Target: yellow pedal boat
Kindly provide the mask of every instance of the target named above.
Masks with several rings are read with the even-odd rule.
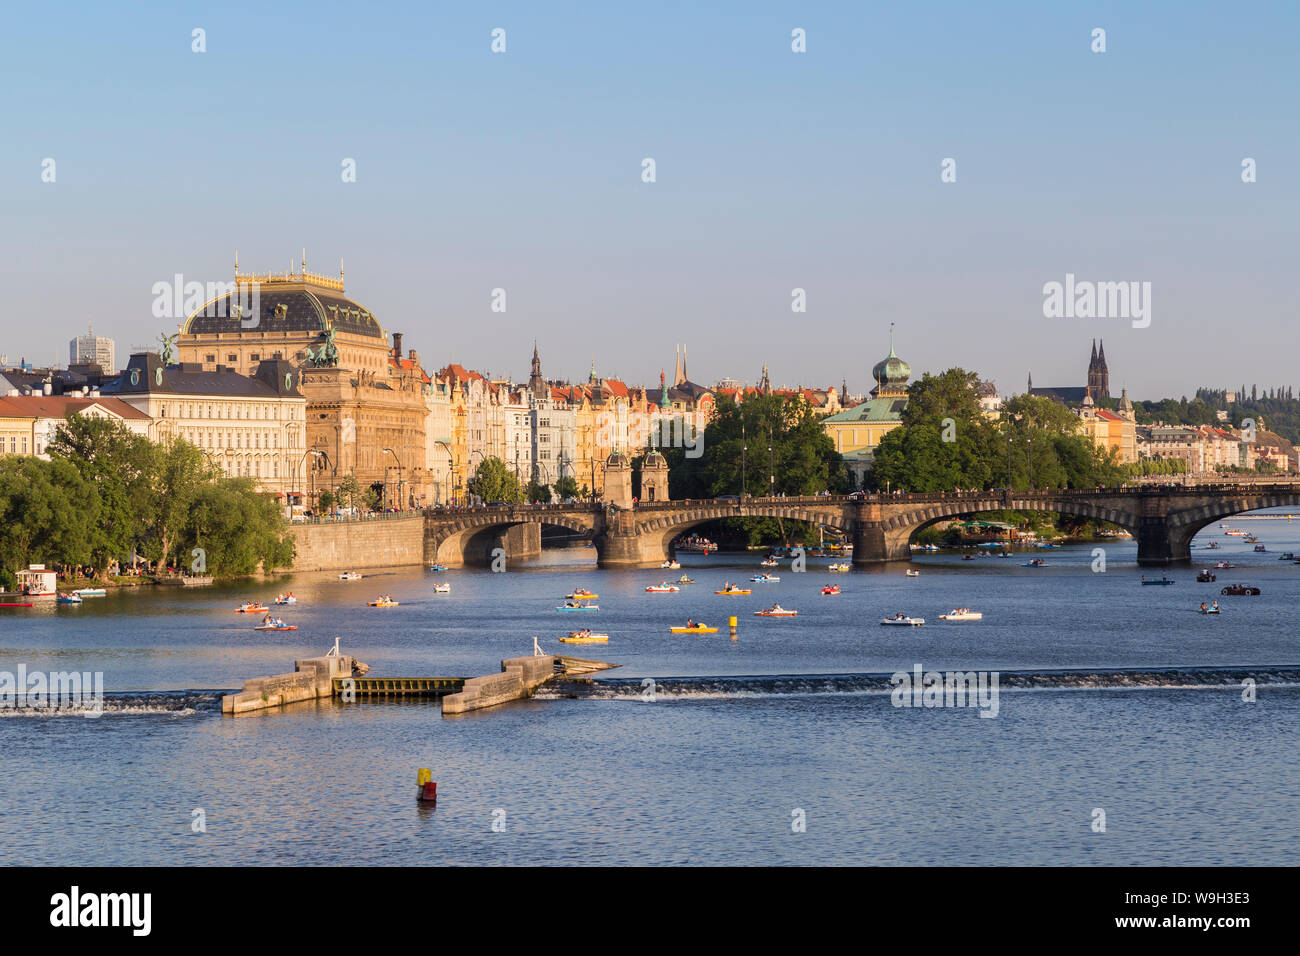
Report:
[[[588,643],[605,643],[609,641],[609,637],[607,634],[595,633],[584,634],[580,632],[573,632],[567,636],[558,638],[558,642],[565,643],[585,644]]]
[[[677,634],[692,634],[697,633],[706,634],[717,633],[719,628],[700,625],[691,628],[680,626],[670,627],[670,633]]]

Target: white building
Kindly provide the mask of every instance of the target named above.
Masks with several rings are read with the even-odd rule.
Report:
[[[251,377],[223,367],[206,371],[199,362],[164,366],[156,353],[135,353],[120,378],[103,390],[152,419],[153,440],[183,439],[201,450],[230,476],[253,478],[261,491],[271,492],[293,504],[309,488],[310,468],[306,443],[306,399],[300,390],[299,370],[284,359],[262,360]]]
[[[69,344],[69,356],[70,364],[96,364],[105,375],[112,375],[117,371],[114,340],[93,334],[93,326],[88,326],[87,334],[73,338]]]

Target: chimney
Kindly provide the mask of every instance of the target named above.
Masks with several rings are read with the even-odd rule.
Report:
[[[42,387],[42,394],[45,396],[51,396],[53,393],[53,387],[51,382],[45,382]]]
[[[393,342],[393,354],[396,359],[400,361],[402,354],[402,332],[392,332]]]

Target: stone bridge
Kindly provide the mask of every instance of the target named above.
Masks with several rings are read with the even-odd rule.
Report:
[[[673,539],[697,526],[727,518],[766,517],[820,524],[848,535],[853,544],[853,564],[864,565],[911,558],[909,543],[920,530],[936,522],[1003,510],[1040,511],[1104,520],[1128,530],[1137,541],[1139,564],[1161,565],[1190,560],[1189,542],[1199,529],[1231,515],[1267,507],[1294,506],[1300,512],[1300,483],[1263,484],[1254,482],[1239,484],[1143,486],[1087,490],[996,491],[771,498],[731,498],[640,503],[629,509],[596,504],[430,509],[425,512],[425,561],[453,565],[488,562],[495,548],[504,548],[507,559],[532,556],[540,550],[540,526],[549,524],[592,537],[600,567],[654,567],[668,558]]]

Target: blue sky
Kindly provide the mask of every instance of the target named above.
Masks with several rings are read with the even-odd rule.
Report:
[[[898,352],[918,370],[963,365],[1018,391],[1032,368],[1036,385],[1082,385],[1091,338],[1104,336],[1113,386],[1140,398],[1189,393],[1198,385],[1294,384],[1298,146],[1295,3],[1035,3],[962,4],[737,3],[733,4],[241,4],[25,5],[9,11],[0,47],[5,94],[0,152],[0,274],[5,300],[0,353],[66,362],[67,340],[91,322],[124,350],[163,331],[150,313],[152,284],[178,273],[201,281],[229,279],[236,247],[245,270],[286,269],[305,246],[311,269],[332,272],[345,257],[348,291],[435,368],[450,361],[522,379],[536,337],[547,376],[584,377],[594,355],[599,372],[651,383],[685,341],[693,379],[756,378],[766,362],[776,383],[867,388],[894,321]],[[1123,319],[1044,319],[1042,286],[1070,272],[1087,280],[1152,282],[1152,325],[1139,330]],[[808,312],[790,312],[792,288],[807,290]],[[807,31],[807,54],[790,52],[792,28]],[[1258,182],[1241,183],[1242,158],[1257,160]],[[1090,52],[1092,28],[1106,29],[1107,53]],[[957,160],[957,182],[939,182],[943,158]],[[490,52],[494,27],[506,29],[507,53]],[[56,159],[57,182],[40,182],[43,158]],[[506,314],[488,309],[496,287],[507,290]],[[343,158],[357,160],[357,182],[340,181]],[[206,30],[207,53],[191,53],[193,28]],[[657,182],[641,182],[642,158],[655,159]]]

